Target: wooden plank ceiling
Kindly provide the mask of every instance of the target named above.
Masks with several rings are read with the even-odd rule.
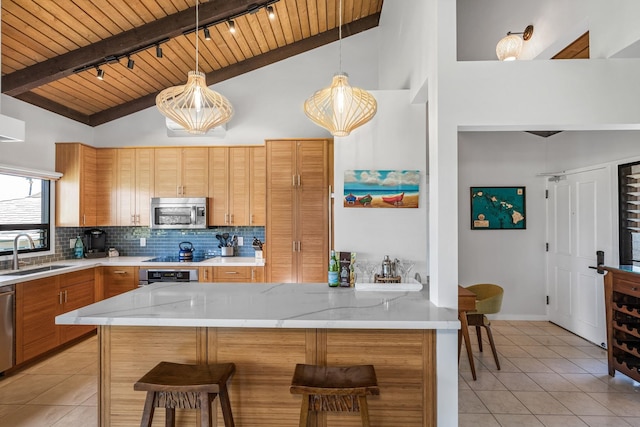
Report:
[[[195,0],[2,0],[2,92],[6,94],[86,124],[95,126],[155,105],[155,95],[164,88],[185,83],[188,71],[195,69]],[[210,85],[326,44],[338,40],[339,0],[201,0],[199,7],[199,70],[205,73]],[[343,0],[343,37],[376,27],[379,21],[383,0]],[[231,35],[228,23],[229,18],[234,20],[237,31]],[[275,18],[270,20],[266,10],[268,4],[275,10]],[[97,80],[97,64],[105,73],[104,80]],[[212,40],[205,40],[203,26],[208,27]],[[127,67],[129,56],[134,62],[133,70]],[[156,45],[162,49],[162,58],[157,57]]]

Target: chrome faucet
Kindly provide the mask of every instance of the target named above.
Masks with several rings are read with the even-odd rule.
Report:
[[[35,245],[33,240],[29,235],[22,233],[16,236],[14,240],[13,247],[13,270],[18,270],[19,268],[18,251],[18,246],[17,244],[20,237],[25,237],[29,240],[31,248],[31,249],[35,249]]]

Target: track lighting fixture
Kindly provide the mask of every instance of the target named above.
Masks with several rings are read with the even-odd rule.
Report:
[[[133,70],[135,64],[134,60],[130,57],[128,57],[127,62],[127,68]]]
[[[269,18],[273,20],[275,18],[275,14],[273,6],[270,5],[266,7],[267,13]]]
[[[204,27],[204,36],[207,41],[211,40],[211,36],[208,27]]]
[[[233,35],[236,31],[235,24],[234,20],[229,20],[228,23],[229,30]]]
[[[104,80],[104,74],[105,76],[104,70],[98,67],[96,67],[97,72],[96,77],[100,80]]]
[[[156,57],[158,58],[162,58],[163,56],[163,54],[161,46],[158,44],[156,47]]]

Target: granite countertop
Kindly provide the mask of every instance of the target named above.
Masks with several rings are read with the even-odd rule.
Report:
[[[155,283],[96,303],[56,317],[56,324],[66,324],[143,326],[235,327],[258,328],[399,329],[460,329],[457,310],[437,307],[430,302],[427,291],[393,291],[381,292],[356,290],[352,288],[330,288],[325,284],[304,284],[184,283]]]
[[[251,257],[217,257],[199,262],[144,262],[154,256],[134,257],[120,256],[122,257],[111,257],[88,259],[72,259],[36,265],[25,266],[20,268],[20,272],[51,266],[64,266],[64,268],[23,275],[13,275],[11,270],[0,270],[0,286],[14,284],[90,268],[102,266],[121,266],[146,267],[150,268],[159,266],[166,267],[192,268],[199,267],[232,266],[264,266],[264,260]]]

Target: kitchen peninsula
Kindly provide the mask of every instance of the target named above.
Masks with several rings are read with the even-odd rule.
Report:
[[[102,426],[134,426],[139,424],[145,397],[143,393],[133,391],[133,383],[161,360],[181,363],[234,362],[237,368],[230,388],[234,418],[243,427],[273,425],[297,425],[300,407],[300,397],[289,394],[290,381],[296,363],[341,365],[354,364],[374,364],[382,394],[371,398],[369,404],[371,417],[376,426],[436,426],[436,393],[435,338],[437,329],[459,329],[456,310],[435,307],[429,300],[427,291],[362,291],[351,288],[329,288],[324,284],[156,283],[59,316],[57,324],[98,325],[100,349],[100,422]],[[319,416],[316,426],[351,426],[355,418],[329,415]],[[195,423],[195,415],[185,411],[178,417]]]

